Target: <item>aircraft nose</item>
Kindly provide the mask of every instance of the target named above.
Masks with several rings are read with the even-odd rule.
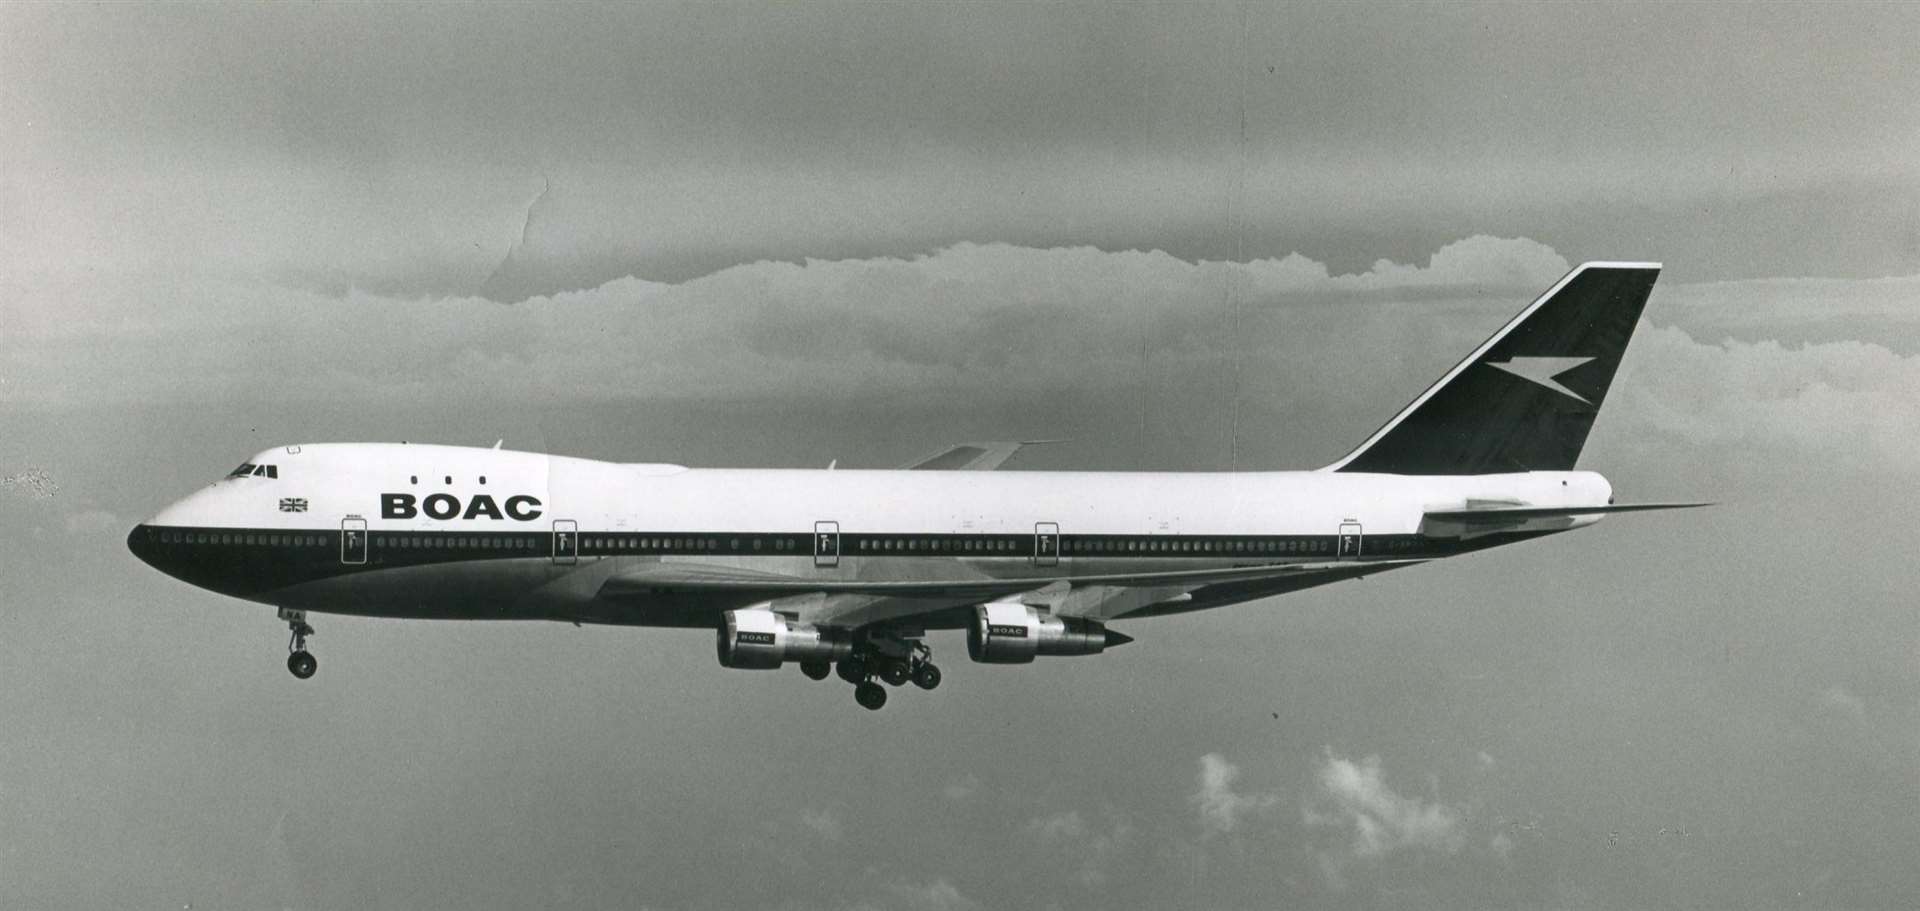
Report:
[[[127,546],[130,552],[143,562],[154,566],[153,549],[151,539],[153,533],[151,528],[143,523],[134,527],[129,534],[127,540]]]

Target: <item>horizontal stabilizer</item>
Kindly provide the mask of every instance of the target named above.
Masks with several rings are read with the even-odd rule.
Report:
[[[1507,524],[1536,519],[1569,517],[1643,511],[1696,508],[1714,505],[1706,502],[1687,503],[1654,503],[1584,506],[1552,506],[1548,507],[1508,506],[1454,510],[1428,511],[1423,515],[1429,520],[1477,524]]]

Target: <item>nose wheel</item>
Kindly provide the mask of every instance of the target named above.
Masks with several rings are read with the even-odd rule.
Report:
[[[317,670],[317,659],[309,652],[302,650],[291,653],[288,658],[287,665],[293,676],[299,679],[307,679],[313,676]]]
[[[309,679],[317,672],[317,659],[307,649],[307,638],[316,635],[315,631],[305,620],[305,612],[282,610],[281,617],[287,621],[290,631],[287,665],[289,672],[298,679]]]

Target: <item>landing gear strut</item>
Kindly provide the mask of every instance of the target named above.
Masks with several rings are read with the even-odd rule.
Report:
[[[303,680],[311,677],[317,672],[317,660],[307,649],[306,638],[316,635],[315,631],[305,620],[305,611],[282,609],[279,616],[289,623],[290,637],[288,645],[289,655],[287,662],[288,669],[293,676]]]
[[[941,672],[933,663],[931,650],[923,641],[890,635],[883,637],[870,637],[859,642],[852,654],[838,662],[834,670],[842,679],[854,684],[856,703],[870,710],[877,710],[885,705],[888,695],[886,689],[874,680],[876,676],[888,686],[898,687],[910,681],[923,690],[932,690],[940,684]],[[809,676],[815,676],[815,672],[802,666]]]

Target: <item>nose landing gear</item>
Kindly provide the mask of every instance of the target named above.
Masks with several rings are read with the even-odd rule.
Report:
[[[280,618],[287,621],[290,631],[287,665],[289,671],[294,677],[304,680],[312,677],[317,671],[317,660],[307,649],[306,641],[308,637],[316,635],[315,630],[305,621],[305,611],[282,609],[279,613]]]

